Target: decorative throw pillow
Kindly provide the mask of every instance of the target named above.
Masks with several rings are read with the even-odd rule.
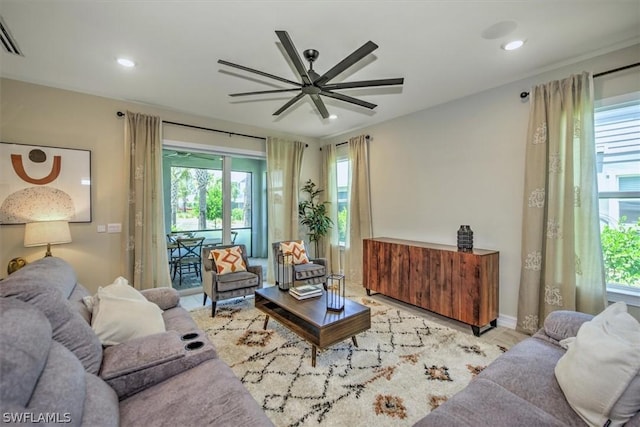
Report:
[[[235,272],[247,270],[246,265],[242,256],[242,249],[238,246],[234,246],[228,248],[214,249],[210,251],[209,259],[213,259],[217,274],[222,275]]]
[[[90,312],[93,312],[95,306],[99,301],[100,290],[103,294],[107,294],[118,297],[138,299],[146,302],[146,298],[136,289],[129,285],[128,280],[120,276],[111,284],[105,287],[99,287],[98,292],[93,296],[86,296],[82,298],[85,305]]]
[[[92,297],[84,297],[83,301],[92,314],[91,326],[94,331],[104,346],[120,344],[131,339],[165,331],[164,321],[162,317],[163,311],[155,304],[149,301],[137,290],[131,286],[125,278],[119,276],[112,284],[105,287],[99,287],[98,292]]]
[[[305,246],[303,241],[299,240],[297,241],[281,242],[280,249],[283,254],[291,254],[293,258],[293,264],[305,264],[310,262],[306,252]]]
[[[155,304],[148,301],[114,296],[107,294],[100,294],[98,306],[94,306],[94,313],[91,326],[94,331],[104,346],[116,345],[133,339],[166,331],[161,309]]]
[[[568,350],[559,360],[555,369],[556,378],[569,404],[587,424],[603,426],[611,420],[610,427],[622,426],[640,410],[639,376],[640,372],[640,323],[626,312],[626,304],[619,302],[610,306],[597,316],[580,327],[576,337],[564,340],[560,343],[568,346]]]

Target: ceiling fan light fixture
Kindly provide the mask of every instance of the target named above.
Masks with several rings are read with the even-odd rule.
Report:
[[[502,49],[506,51],[510,51],[515,50],[520,48],[525,44],[525,40],[512,40],[514,41],[507,42],[502,45]]]
[[[136,66],[135,62],[127,58],[125,58],[121,57],[116,59],[117,63],[126,68],[132,68]]]

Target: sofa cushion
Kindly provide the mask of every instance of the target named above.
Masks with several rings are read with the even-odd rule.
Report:
[[[121,400],[142,390],[166,380],[199,364],[206,360],[217,357],[214,347],[205,337],[202,331],[194,330],[187,335],[172,331],[134,339],[122,344],[105,348],[103,365],[101,376],[116,392]]]
[[[155,304],[147,301],[143,296],[131,298],[115,296],[103,289],[98,289],[98,303],[94,307],[91,327],[104,346],[120,344],[132,339],[166,331],[161,309]]]
[[[162,288],[157,288],[142,290],[140,292],[147,300],[157,305],[162,310],[167,310],[175,307],[180,304],[180,296],[177,290],[169,287],[164,287]]]
[[[568,403],[556,380],[554,369],[558,360],[565,354],[564,349],[555,344],[534,338],[530,338],[520,342],[495,360],[476,377],[483,378],[495,383],[534,406],[538,407],[551,414],[566,425],[583,425],[582,421]],[[525,366],[527,371],[522,371]]]
[[[238,246],[236,246],[218,249],[214,249],[210,251],[210,259],[213,259],[214,264],[218,275],[223,275],[242,271],[246,271],[246,265],[243,258],[242,249]]]
[[[578,417],[576,422],[566,423],[545,410],[529,403],[524,399],[486,378],[476,378],[470,382],[466,388],[449,399],[416,423],[413,427],[475,427],[480,426],[503,427],[525,426],[548,427],[585,426]]]
[[[304,241],[300,240],[295,241],[283,242],[280,243],[280,250],[282,254],[291,254],[293,259],[293,264],[305,264],[310,262],[306,252]]]
[[[0,297],[14,297],[35,306],[43,312],[51,325],[54,339],[66,347],[78,357],[87,371],[95,374],[99,371],[102,360],[102,344],[90,326],[65,298],[57,287],[50,287],[49,276],[46,270],[38,268],[39,275],[19,275],[19,273],[32,268],[34,263],[10,275],[7,279],[0,282]],[[55,272],[52,272],[51,276],[55,276]]]
[[[143,426],[158,426],[162,425],[183,426],[214,426],[247,427],[274,426],[273,424],[230,368],[221,359],[212,359],[204,362],[153,387],[148,388],[120,402],[120,418],[122,425]]]
[[[581,325],[585,322],[591,320],[593,316],[585,313],[581,313],[573,311],[561,310],[556,310],[558,311],[551,312],[545,319],[543,328],[545,333],[550,337],[557,341],[559,341],[571,337],[575,337]]]
[[[259,282],[259,278],[256,274],[245,271],[219,276],[217,282],[217,292],[223,292],[235,290],[243,288],[258,286]]]
[[[30,305],[14,298],[0,298],[0,403],[13,403],[23,407],[27,405],[46,362],[51,342],[52,329],[44,314]],[[30,325],[28,333],[24,333],[26,325]]]
[[[296,265],[294,270],[295,274],[295,280],[299,281],[303,281],[307,279],[320,276],[324,276],[326,270],[324,266],[319,264],[311,263]]]
[[[582,325],[576,337],[564,340],[562,344],[568,345],[568,349],[555,368],[555,373],[559,384],[572,408],[590,425],[603,425],[609,421],[611,426],[622,426],[640,410],[640,393],[638,387],[640,383],[636,380],[640,372],[640,323],[626,312],[626,306],[622,301],[608,307],[600,314]]]
[[[114,392],[105,383],[86,371],[76,356],[64,346],[52,339],[52,328],[43,313],[32,305],[13,298],[0,298],[0,320],[2,324],[0,331],[0,390],[0,409],[4,415],[29,416],[20,420],[20,424],[54,424],[58,423],[74,426],[88,425],[117,426],[119,420],[117,399]]]

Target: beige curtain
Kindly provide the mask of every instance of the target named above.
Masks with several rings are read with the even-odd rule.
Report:
[[[362,251],[363,239],[372,237],[372,221],[370,195],[370,186],[368,152],[368,143],[363,134],[350,139],[348,143],[350,167],[349,188],[349,205],[347,227],[347,239],[345,250],[345,267],[346,279],[353,283],[362,283],[362,271],[363,255]]]
[[[267,163],[267,184],[269,232],[269,242],[298,239],[298,199],[300,184],[300,174],[304,149],[304,143],[296,141],[290,141],[272,137],[268,137],[266,141]],[[268,256],[267,281],[274,283],[272,252],[269,247]]]
[[[337,164],[336,147],[332,144],[322,147],[321,155],[322,165],[321,171],[322,177],[323,201],[327,202],[327,213],[333,224],[327,236],[322,239],[322,255],[327,259],[328,273],[338,273],[343,271],[340,261],[340,252],[338,228],[338,218],[337,209],[338,205],[337,188]]]
[[[161,122],[159,117],[127,112],[125,123],[125,176],[127,188],[127,202],[125,206],[126,213],[123,232],[126,237],[124,255],[124,266],[125,276],[136,289],[146,289],[171,286],[165,237],[163,202]]]
[[[532,334],[540,327],[549,313],[555,310],[575,310],[595,314],[605,308],[606,290],[599,229],[598,202],[594,140],[592,79],[588,72],[535,87],[530,94],[531,107],[527,140],[526,157],[521,276],[519,295],[517,330]]]

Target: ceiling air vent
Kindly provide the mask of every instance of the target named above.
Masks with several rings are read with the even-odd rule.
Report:
[[[4,21],[1,15],[0,17],[0,41],[5,51],[11,54],[20,56],[24,56],[18,46],[16,41],[13,38],[7,26]]]

